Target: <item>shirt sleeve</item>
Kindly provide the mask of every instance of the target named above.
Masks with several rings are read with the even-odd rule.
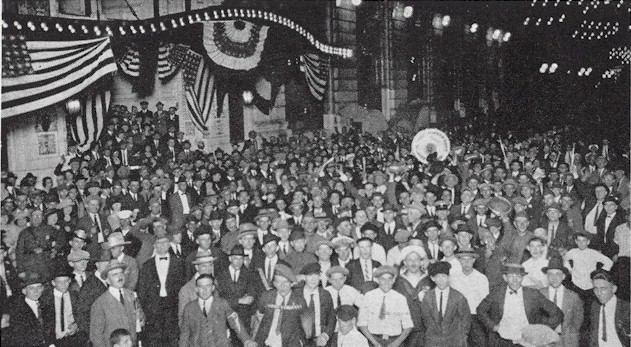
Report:
[[[406,298],[402,296],[401,299],[402,305],[400,306],[401,314],[401,323],[402,329],[409,329],[414,327],[409,309]]]
[[[368,324],[368,309],[367,300],[360,300],[359,307],[359,309],[357,321],[357,326],[367,326]],[[364,299],[366,298],[364,295]]]

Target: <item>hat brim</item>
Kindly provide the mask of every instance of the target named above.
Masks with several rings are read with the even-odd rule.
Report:
[[[117,269],[121,269],[124,271],[127,267],[127,265],[123,263],[120,264],[111,268],[107,268],[102,272],[101,273],[101,279],[106,280],[109,273],[110,272]]]
[[[129,241],[126,241],[118,243],[112,245],[108,243],[107,246],[108,249],[114,248],[115,247],[127,245],[131,244],[131,242]]]
[[[255,231],[244,231],[240,233],[239,232],[238,239],[239,239],[246,236],[250,235],[255,236],[257,236],[257,232]]]

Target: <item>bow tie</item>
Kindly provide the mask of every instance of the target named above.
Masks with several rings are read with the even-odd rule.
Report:
[[[511,295],[519,293],[515,290],[510,290],[509,293]]]
[[[160,257],[159,260],[164,261],[168,260],[168,257]]]

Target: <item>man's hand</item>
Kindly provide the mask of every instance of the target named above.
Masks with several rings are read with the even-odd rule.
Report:
[[[253,302],[254,298],[252,296],[246,295],[244,296],[238,300],[238,303],[244,305],[249,305]]]
[[[327,334],[326,333],[322,333],[321,335],[316,338],[316,346],[324,346],[327,344],[328,340],[329,339]]]

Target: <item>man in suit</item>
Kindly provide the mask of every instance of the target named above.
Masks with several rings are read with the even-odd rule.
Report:
[[[55,338],[54,345],[61,347],[71,347],[83,345],[87,342],[87,331],[79,332],[75,317],[78,300],[77,292],[69,291],[74,269],[67,264],[60,264],[56,269],[52,284],[53,288],[45,293],[40,300],[43,306],[48,306],[51,308],[47,312],[51,315],[44,318],[45,324],[50,325],[49,329],[54,333]]]
[[[543,324],[555,329],[563,320],[563,312],[558,307],[548,300],[536,289],[522,287],[523,276],[527,273],[520,264],[506,263],[503,269],[503,276],[508,285],[495,289],[482,301],[476,310],[479,318],[489,331],[488,341],[490,346],[515,346],[514,341],[521,339],[521,330],[529,324]]]
[[[196,271],[193,262],[199,255],[210,255],[214,257],[216,263],[222,263],[226,260],[221,257],[222,253],[218,248],[212,245],[212,241],[211,228],[206,225],[200,225],[195,231],[195,237],[198,247],[198,248],[189,253],[185,260],[184,264],[186,277],[185,276],[185,281],[193,277]]]
[[[137,339],[137,328],[140,328],[144,323],[144,314],[134,292],[124,287],[125,281],[125,274],[126,264],[114,259],[109,262],[100,274],[101,278],[105,280],[109,285],[108,289],[97,299],[91,307],[90,314],[90,341],[94,347],[106,347],[110,346],[109,339],[112,332],[117,329],[127,329],[131,334],[132,340],[136,345]]]
[[[196,284],[196,279],[205,274],[210,274],[211,276],[214,272],[214,263],[215,259],[212,255],[201,253],[194,259],[192,263],[197,271],[191,280],[185,283],[180,289],[178,295],[178,321],[180,328],[181,326],[184,309],[188,303],[197,299]]]
[[[262,346],[285,347],[295,347],[304,346],[306,340],[311,337],[314,323],[306,302],[303,296],[292,290],[291,284],[296,282],[296,277],[290,267],[280,264],[276,266],[273,284],[275,288],[262,294],[258,302],[258,309],[256,315],[256,319],[253,330],[253,334],[258,345]]]
[[[73,268],[73,277],[69,289],[71,291],[78,293],[85,283],[90,273],[86,271],[90,258],[90,254],[86,251],[80,250],[75,252],[70,252],[67,257],[68,264]]]
[[[78,298],[76,310],[76,321],[78,325],[79,331],[89,335],[90,323],[90,312],[92,304],[107,290],[108,286],[107,282],[101,278],[101,274],[105,269],[110,259],[110,254],[103,250],[102,257],[96,260],[96,270],[88,275],[83,285],[78,293]]]
[[[437,261],[443,258],[443,254],[440,248],[440,241],[439,237],[441,233],[441,227],[435,220],[431,220],[423,225],[424,232],[423,234],[426,238],[426,242],[423,243],[423,246],[429,259],[433,262]]]
[[[153,120],[153,112],[149,110],[148,109],[148,101],[144,100],[140,102],[141,110],[139,110],[136,114],[136,116],[142,117],[141,118],[143,124],[148,123],[150,124]]]
[[[579,343],[580,329],[583,322],[583,318],[584,312],[583,303],[578,294],[566,288],[563,284],[563,282],[569,274],[568,269],[563,266],[563,261],[559,258],[552,258],[548,266],[541,270],[547,275],[549,287],[540,289],[541,293],[563,311],[563,322],[556,330],[560,335],[561,339],[559,347],[578,347]]]
[[[548,218],[544,218],[544,223],[542,223],[541,227],[547,230],[546,242],[550,250],[557,251],[563,254],[568,250],[572,248],[573,239],[572,236],[572,231],[565,221],[560,220],[562,210],[560,204],[556,203],[553,203],[547,207],[546,216]]]
[[[187,184],[185,180],[180,180],[177,184],[178,190],[174,193],[169,196],[168,200],[168,204],[172,222],[172,224],[178,227],[183,226],[188,216],[191,212],[193,205],[193,199],[190,193],[187,192]]]
[[[375,241],[383,246],[386,252],[396,245],[394,238],[396,230],[402,226],[395,221],[396,211],[395,207],[389,203],[383,204],[383,214],[384,224],[380,229],[378,233],[377,237]]]
[[[471,323],[471,315],[469,306],[464,296],[456,290],[450,288],[449,284],[450,280],[449,273],[451,266],[448,262],[440,261],[428,265],[428,271],[431,279],[437,285],[434,289],[427,292],[424,296],[421,302],[421,312],[425,333],[424,346],[431,347],[450,346],[459,347],[466,347],[468,335]]]
[[[462,218],[468,220],[475,216],[475,211],[472,203],[475,197],[470,189],[464,189],[460,195],[461,203],[452,205],[449,216],[451,220]]]
[[[199,347],[210,346],[227,347],[232,346],[229,341],[225,333],[228,324],[236,334],[245,347],[252,347],[257,345],[250,337],[238,316],[232,309],[226,300],[219,296],[214,296],[215,286],[215,278],[209,274],[202,274],[195,280],[198,299],[190,302],[186,306],[184,310],[182,326],[181,332],[179,338],[179,347]]]
[[[320,275],[321,269],[319,263],[313,263],[306,266],[302,269],[301,274],[305,276],[305,285],[297,291],[299,295],[303,296],[306,302],[309,310],[314,319],[313,336],[307,342],[306,346],[326,346],[333,335],[336,323],[333,306],[333,302],[330,293],[320,286]]]
[[[245,190],[243,190],[238,193],[239,209],[238,215],[239,219],[239,224],[246,223],[250,223],[254,222],[254,220],[258,213],[258,208],[255,206],[249,203],[250,199],[249,193]]]
[[[630,346],[630,337],[629,332],[631,331],[630,314],[630,307],[628,301],[620,300],[615,294],[617,287],[610,273],[605,270],[596,270],[591,275],[595,295],[597,299],[592,304],[590,315],[590,346],[596,346],[600,347],[609,346]]]
[[[94,196],[90,196],[85,203],[86,215],[78,220],[76,228],[87,231],[91,238],[92,242],[87,245],[86,249],[90,254],[92,258],[97,258],[100,251],[100,245],[106,241],[110,232],[110,228],[106,218],[99,213],[101,203],[100,198]]]
[[[122,209],[131,211],[138,210],[138,218],[146,216],[148,213],[148,204],[144,197],[140,193],[140,185],[139,176],[135,175],[130,175],[128,190],[127,194],[123,196],[122,201]]]
[[[107,249],[103,251],[111,253],[112,259],[115,259],[122,263],[126,264],[125,277],[125,287],[135,291],[138,280],[139,274],[139,267],[136,259],[124,253],[124,247],[132,243],[124,240],[122,233],[118,232],[113,232],[108,236]]]
[[[600,218],[604,211],[604,198],[609,194],[607,187],[603,184],[596,184],[593,188],[593,194],[591,194],[585,198],[584,206],[582,215],[584,220],[584,227],[586,231],[592,234],[597,234],[597,225]]]
[[[170,256],[169,252],[170,246],[170,235],[165,233],[157,236],[154,242],[155,256],[148,260],[142,267],[139,278],[138,297],[146,315],[146,330],[147,344],[151,346],[177,346],[178,326],[177,314],[178,304],[178,293],[185,282],[184,273],[184,264],[183,260]]]
[[[614,241],[616,227],[626,222],[625,221],[624,213],[618,212],[618,207],[619,201],[617,197],[609,195],[604,199],[604,213],[602,213],[596,223],[597,233],[591,240],[591,245],[596,249],[600,251],[606,256],[611,258],[618,253],[619,247]]]
[[[21,279],[22,295],[16,295],[8,310],[10,327],[8,337],[9,346],[48,346],[54,342],[55,337],[50,325],[45,323],[45,318],[51,316],[51,306],[44,306],[39,302],[44,290],[44,283],[45,279],[40,275],[34,272],[25,272]],[[3,329],[3,336],[5,332]]]
[[[382,265],[382,264],[372,259],[372,239],[365,237],[363,237],[357,240],[357,246],[359,250],[359,258],[350,261],[346,266],[350,272],[349,281],[350,285],[359,291],[366,281],[367,282],[373,281],[373,272]]]
[[[217,287],[217,291],[220,297],[224,298],[239,317],[240,321],[245,324],[245,330],[249,333],[250,322],[255,309],[254,304],[257,297],[256,285],[256,275],[243,264],[245,255],[242,245],[235,245],[231,250],[229,256],[229,265],[226,267],[222,267],[216,271]],[[232,343],[238,345],[238,335],[232,334]]]

